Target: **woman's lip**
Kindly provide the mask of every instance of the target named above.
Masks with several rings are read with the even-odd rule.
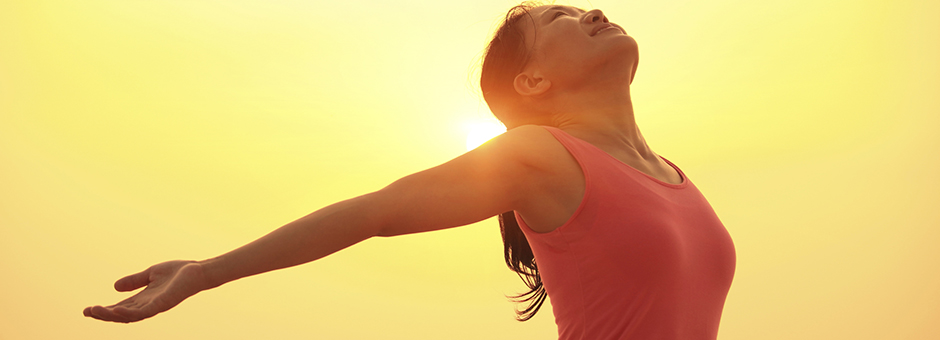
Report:
[[[611,29],[614,29],[620,31],[617,27],[613,26],[609,26],[601,29],[596,32],[595,35],[599,34],[604,31]]]

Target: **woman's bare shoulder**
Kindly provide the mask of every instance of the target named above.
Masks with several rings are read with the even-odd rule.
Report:
[[[512,129],[494,139],[493,147],[501,148],[503,152],[511,153],[512,158],[536,169],[554,170],[578,164],[565,148],[545,127],[536,125],[523,125]]]

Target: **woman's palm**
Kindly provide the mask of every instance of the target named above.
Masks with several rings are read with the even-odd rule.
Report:
[[[95,306],[85,308],[83,312],[85,316],[91,317],[101,320],[127,323],[142,320],[172,308],[187,298],[197,293],[203,289],[205,281],[201,266],[191,261],[169,261],[152,266],[139,273],[127,276],[115,282],[114,288],[119,291],[131,291],[146,286],[146,288],[131,297],[111,306]]]

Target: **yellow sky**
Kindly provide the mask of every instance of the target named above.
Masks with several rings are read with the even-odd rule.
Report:
[[[169,259],[204,259],[228,251],[327,204],[376,190],[400,177],[444,162],[466,151],[468,127],[493,121],[478,91],[479,60],[490,33],[513,1],[117,1],[56,1],[0,0],[0,274],[0,339],[172,338],[281,339],[554,339],[556,331],[548,304],[531,321],[518,324],[504,295],[521,292],[524,284],[502,263],[502,247],[496,220],[439,232],[366,241],[315,263],[240,280],[192,297],[173,310],[135,325],[105,323],[81,317],[83,306],[114,303],[127,295],[110,289],[115,279]],[[719,339],[940,339],[940,273],[940,211],[940,139],[935,131],[940,127],[940,3],[933,1],[593,1],[557,2],[602,10],[639,42],[640,64],[631,90],[638,123],[650,147],[682,168],[709,200],[735,241],[738,263],[720,327]]]

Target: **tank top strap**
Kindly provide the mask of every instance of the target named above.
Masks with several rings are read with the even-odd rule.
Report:
[[[690,182],[684,172],[676,165],[661,155],[659,157],[675,170],[683,180],[678,184],[668,183],[643,172],[619,160],[608,153],[588,142],[573,136],[562,130],[556,127],[550,126],[542,126],[554,136],[574,157],[578,162],[587,177],[597,176],[597,171],[608,172],[615,169],[628,169],[619,173],[630,176],[642,181],[651,181],[665,187],[673,189],[681,189],[687,187]]]
[[[549,126],[542,126],[554,136],[567,150],[575,159],[578,163],[585,177],[585,183],[587,187],[590,187],[592,180],[594,167],[589,165],[589,161],[597,156],[597,151],[604,152],[592,145],[565,132],[557,127]]]

